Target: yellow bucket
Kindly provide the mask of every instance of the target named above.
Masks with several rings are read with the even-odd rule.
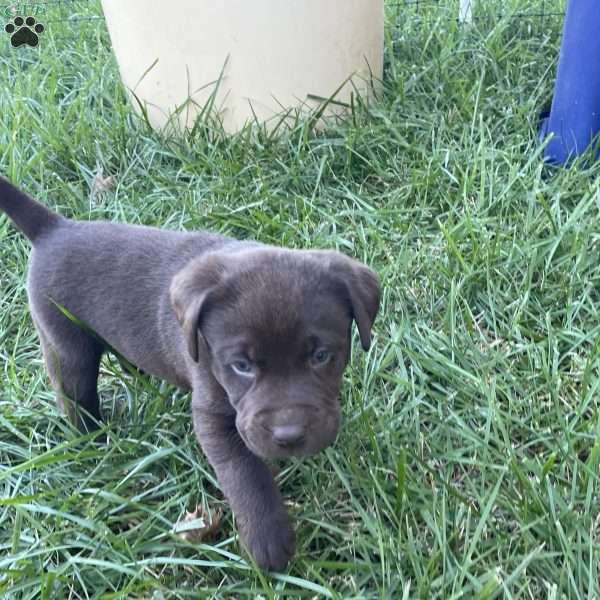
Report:
[[[145,108],[153,126],[163,128],[175,112],[178,116],[176,123],[190,127],[200,111],[210,109],[218,115],[227,131],[234,132],[253,120],[272,126],[285,111],[305,108],[312,109],[335,94],[335,104],[331,104],[325,114],[344,111],[354,91],[367,99],[373,91],[372,83],[381,80],[383,67],[383,36],[384,14],[383,0],[173,0],[166,2],[143,0],[102,0],[102,6],[123,82]]]

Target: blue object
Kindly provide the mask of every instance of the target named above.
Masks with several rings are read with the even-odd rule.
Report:
[[[551,109],[548,116],[542,120],[540,135],[543,140],[551,133],[555,135],[545,148],[545,157],[547,161],[556,164],[562,164],[585,151],[600,131],[600,0],[570,0],[565,17],[558,69]],[[600,154],[597,150],[596,157]]]

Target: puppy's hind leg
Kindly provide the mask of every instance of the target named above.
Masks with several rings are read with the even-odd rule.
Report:
[[[101,417],[97,387],[99,365],[103,350],[101,344],[83,331],[72,331],[68,337],[62,337],[58,344],[52,342],[38,325],[38,330],[45,362],[52,386],[56,393],[58,405],[74,425],[84,432],[96,430]]]

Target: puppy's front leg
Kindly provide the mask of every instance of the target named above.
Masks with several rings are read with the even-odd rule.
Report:
[[[193,418],[196,435],[203,450],[216,473],[222,489],[230,504],[236,519],[242,540],[259,567],[268,570],[282,570],[294,553],[295,537],[278,489],[266,464],[248,450],[235,428],[235,415],[217,414],[206,409],[199,403],[193,402]]]

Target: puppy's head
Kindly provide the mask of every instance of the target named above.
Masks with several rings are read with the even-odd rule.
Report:
[[[368,349],[371,342],[371,328],[379,306],[380,290],[377,275],[362,264],[334,251],[295,251],[262,247],[252,247],[232,252],[220,251],[194,260],[175,276],[171,286],[171,300],[185,337],[189,354],[194,361],[209,359],[213,376],[226,392],[230,403],[235,408],[237,429],[250,450],[263,458],[309,455],[319,451],[335,441],[340,421],[339,390],[343,371],[349,359],[351,323],[356,321],[363,349]]]

